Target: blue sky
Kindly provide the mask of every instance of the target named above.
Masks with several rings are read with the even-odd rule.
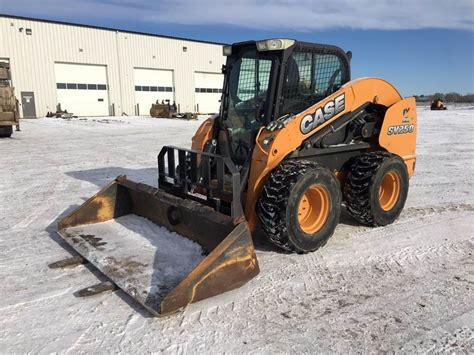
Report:
[[[201,1],[185,0],[36,0],[0,0],[0,13],[87,24],[228,43],[251,39],[285,37],[314,42],[335,44],[353,52],[352,77],[375,76],[384,78],[393,83],[405,95],[455,91],[463,93],[474,92],[474,0],[239,0],[205,0]]]

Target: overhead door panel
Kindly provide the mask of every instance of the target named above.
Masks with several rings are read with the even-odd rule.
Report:
[[[195,93],[196,111],[202,113],[217,113],[219,110],[223,84],[223,75],[219,73],[215,73],[195,72]]]
[[[134,68],[135,97],[136,103],[136,114],[144,115],[148,115],[152,104],[158,101],[159,103],[168,101],[172,105],[174,101],[174,86],[173,71],[171,70],[154,69],[146,68]]]
[[[67,63],[55,63],[55,70],[57,90],[57,97],[62,109],[79,116],[96,116],[109,115],[109,106],[107,76],[106,66],[98,65],[77,64]]]

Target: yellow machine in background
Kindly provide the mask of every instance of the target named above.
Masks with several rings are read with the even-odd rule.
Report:
[[[251,234],[257,226],[261,227],[270,242],[289,252],[306,253],[323,246],[334,233],[343,203],[357,222],[372,226],[382,226],[393,222],[400,214],[407,198],[409,179],[414,173],[416,158],[416,107],[414,98],[404,99],[392,85],[382,79],[366,78],[350,80],[350,54],[334,46],[299,42],[288,38],[238,43],[223,48],[228,61],[223,69],[225,76],[220,114],[205,121],[193,137],[191,149],[164,146],[158,156],[158,188],[135,183],[121,176],[60,222],[59,233],[81,256],[54,265],[59,266],[89,261],[111,279],[110,284],[90,289],[92,294],[118,286],[155,314],[169,314],[188,304],[237,288],[255,276],[259,271]],[[128,250],[126,237],[108,237],[86,232],[91,226],[129,215],[141,216],[202,246],[206,256],[188,275],[167,284],[157,280],[157,260],[145,260],[140,250],[159,250],[162,246],[149,236]]]
[[[11,136],[13,132],[13,127],[14,125],[18,131],[19,129],[19,121],[18,104],[14,92],[14,88],[11,84],[10,68],[8,63],[0,62],[0,138],[7,138]]]
[[[163,99],[161,105],[157,99],[156,103],[151,105],[150,112],[150,116],[157,118],[176,118],[190,120],[196,120],[199,116],[195,113],[187,112],[183,113],[179,113],[175,101],[171,105],[168,99],[166,103]]]

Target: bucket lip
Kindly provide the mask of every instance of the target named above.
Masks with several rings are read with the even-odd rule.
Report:
[[[243,220],[233,228],[229,234],[210,252],[206,256],[189,274],[164,297],[160,303],[160,316],[167,316],[183,309],[190,303],[194,303],[195,291],[193,288],[189,289],[192,282],[191,276],[196,273],[201,277],[196,279],[195,285],[199,285],[212,272],[207,272],[212,262],[215,262],[220,256],[224,255],[230,258],[224,264],[231,262],[239,262],[239,257],[235,256],[230,256],[232,253],[232,246],[236,241],[243,236],[246,240],[246,250],[247,258],[252,260],[253,266],[252,270],[246,269],[250,276],[242,284],[248,281],[260,272],[258,261],[256,256],[251,232],[247,221]],[[169,303],[172,298],[174,293],[185,290],[189,290],[189,297],[186,303],[177,307],[169,307]],[[231,289],[218,293],[221,294]]]

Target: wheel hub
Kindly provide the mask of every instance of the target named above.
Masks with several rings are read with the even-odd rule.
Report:
[[[399,175],[394,171],[390,171],[385,174],[380,185],[379,190],[379,201],[381,208],[385,211],[389,211],[394,207],[398,200],[400,194],[401,188],[401,183]]]
[[[319,231],[325,225],[330,213],[330,198],[328,190],[322,185],[313,185],[307,189],[301,198],[298,208],[298,221],[301,228],[306,234],[313,234]]]

